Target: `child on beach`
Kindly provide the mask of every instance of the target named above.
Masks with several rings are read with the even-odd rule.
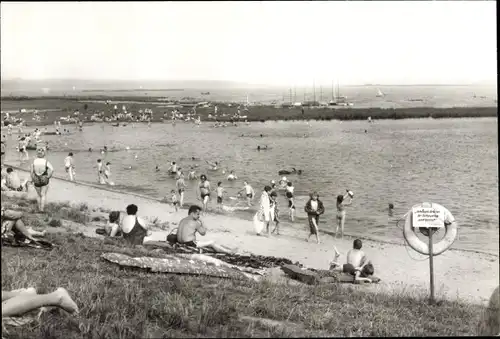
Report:
[[[171,200],[172,204],[175,209],[176,213],[178,211],[179,207],[179,202],[178,202],[176,190],[171,190]]]
[[[105,184],[103,172],[103,166],[102,161],[103,160],[99,159],[97,161],[97,170],[98,180],[99,184]]]
[[[111,176],[111,163],[109,162],[107,162],[104,168],[104,176],[106,183],[108,183],[110,185],[114,185],[110,178]]]
[[[75,177],[75,167],[73,161],[73,154],[71,151],[66,158],[64,160],[65,167],[66,173],[68,173],[70,182],[71,181],[74,181]]]
[[[306,204],[304,209],[308,216],[309,225],[310,233],[306,241],[309,241],[310,235],[315,235],[318,244],[320,244],[318,228],[319,220],[319,216],[324,213],[325,209],[323,203],[319,200],[319,196],[317,192],[310,193],[310,200]]]
[[[286,188],[286,198],[288,199],[289,205],[289,215],[292,222],[294,221],[295,206],[294,201],[294,187],[292,183],[293,182],[288,182]]]
[[[276,191],[272,190],[270,194],[270,209],[273,210],[273,214],[274,216],[273,220],[275,223],[275,227],[272,232],[273,234],[276,230],[276,235],[280,235],[279,230],[279,222],[280,224],[279,218],[278,199],[277,200],[278,195]]]
[[[222,183],[220,180],[217,185],[216,191],[217,195],[217,209],[220,211],[224,210],[223,209],[223,203],[222,205],[223,199],[223,194],[225,191],[223,187],[222,188]]]

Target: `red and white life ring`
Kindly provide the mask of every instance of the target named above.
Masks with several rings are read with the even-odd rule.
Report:
[[[433,245],[433,255],[435,256],[440,254],[447,250],[454,242],[457,236],[458,230],[457,225],[452,214],[444,206],[434,203],[421,203],[413,206],[406,215],[403,231],[403,235],[410,247],[419,253],[425,255],[429,255],[430,253],[428,243],[424,242],[418,238],[416,233],[419,229],[413,227],[412,216],[413,216],[412,209],[418,207],[427,208],[434,207],[442,209],[444,212],[445,218],[444,222],[445,232],[443,239]]]

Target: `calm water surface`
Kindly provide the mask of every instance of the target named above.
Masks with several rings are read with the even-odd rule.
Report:
[[[326,212],[320,222],[320,228],[334,230],[335,197],[347,188],[354,190],[355,198],[347,213],[346,233],[401,241],[402,233],[395,223],[413,204],[425,201],[440,203],[449,209],[458,221],[460,227],[459,238],[454,247],[483,250],[498,253],[498,161],[497,120],[489,119],[402,120],[398,121],[381,120],[371,124],[363,121],[345,122],[269,122],[214,129],[208,122],[198,126],[190,124],[153,124],[149,129],[144,123],[122,127],[99,124],[85,126],[83,133],[72,128],[72,134],[63,136],[45,136],[51,147],[49,159],[56,168],[56,175],[65,176],[63,160],[69,151],[74,151],[78,180],[96,182],[96,160],[111,161],[116,188],[156,197],[168,195],[176,182],[165,173],[171,161],[177,161],[186,171],[190,165],[198,165],[198,174],[206,173],[213,187],[221,180],[229,196],[234,196],[241,187],[243,180],[248,180],[259,195],[264,185],[272,179],[279,180],[278,170],[294,167],[304,171],[302,175],[286,175],[296,188],[299,219],[292,225],[287,222],[285,197],[280,197],[281,215],[285,227],[305,227],[303,206],[310,191],[317,190],[325,204]],[[224,168],[233,169],[240,179],[235,182],[227,182],[225,173],[209,171],[204,160],[221,161]],[[195,182],[186,181],[189,186],[185,198],[187,202],[196,202]],[[7,161],[18,165],[17,155],[12,149],[17,143],[10,140]],[[99,149],[105,145],[114,151],[102,156],[98,151],[88,152],[88,148]],[[388,216],[387,203],[395,204],[394,217]],[[241,217],[250,218],[253,210],[237,213]],[[257,152],[257,145],[268,145],[269,150]],[[156,164],[162,169],[155,173]],[[190,161],[193,156],[202,160]],[[228,204],[235,204],[232,200],[226,199]],[[210,203],[215,207],[215,199]]]

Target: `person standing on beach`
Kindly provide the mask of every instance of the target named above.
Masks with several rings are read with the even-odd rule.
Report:
[[[292,222],[294,221],[295,208],[294,197],[294,187],[292,183],[293,182],[288,182],[286,187],[286,191],[285,194],[289,204],[289,215]]]
[[[102,161],[103,160],[99,159],[97,161],[97,167],[98,183],[101,184],[105,184],[103,172],[103,166]]]
[[[1,164],[3,167],[5,157],[6,149],[6,145],[4,141],[5,140],[1,140]]]
[[[318,228],[319,220],[319,216],[325,212],[324,206],[321,200],[319,200],[319,196],[317,192],[310,193],[310,199],[306,204],[304,209],[308,216],[309,227],[310,229],[310,233],[306,241],[308,241],[312,235],[316,235],[317,244],[320,244],[319,235],[319,226]]]
[[[223,194],[225,191],[226,190],[222,187],[222,183],[220,180],[217,185],[216,191],[217,197],[217,207],[220,212],[222,212],[223,208]]]
[[[203,206],[203,213],[207,213],[208,208],[208,204],[210,197],[210,183],[207,179],[206,175],[202,174],[200,177],[200,182],[198,186],[198,192],[202,202]]]
[[[337,225],[335,233],[335,237],[336,239],[339,228],[340,226],[341,232],[341,237],[343,240],[344,231],[344,227],[346,215],[346,212],[345,207],[351,205],[352,203],[353,195],[352,191],[348,190],[345,190],[348,192],[344,195],[338,195],[336,204],[337,208],[337,215],[336,217],[337,221]],[[349,197],[349,201],[345,201],[348,199]]]
[[[171,190],[171,201],[174,208],[177,213],[179,206],[179,202],[177,198],[176,190]]]
[[[41,147],[37,149],[37,158],[33,162],[31,168],[31,178],[38,196],[38,208],[40,212],[43,212],[44,210],[49,183],[51,177],[52,177],[54,170],[52,166],[45,157],[46,153],[45,149]]]
[[[270,220],[275,222],[275,226],[272,232],[273,234],[276,230],[276,235],[280,235],[279,230],[279,222],[280,224],[279,218],[278,197],[277,191],[273,190],[271,190],[270,195],[270,208],[273,212],[272,214],[273,218],[274,219]]]
[[[74,181],[75,173],[75,167],[73,161],[73,154],[71,151],[65,159],[64,158],[65,169],[66,173],[68,173],[70,182],[71,181]]]
[[[25,160],[29,160],[29,156],[26,148],[28,144],[28,143],[25,137],[21,137],[18,144],[19,154],[19,160],[21,161]]]
[[[110,185],[114,185],[114,184],[111,180],[111,163],[109,162],[107,162],[104,167],[104,178],[106,183]]]
[[[272,219],[270,218],[275,216],[273,212],[271,212],[271,206],[270,197],[271,187],[266,185],[261,195],[260,202],[260,208],[258,212],[256,213],[259,215],[258,219],[263,221],[265,223],[268,236],[270,236],[270,226],[269,224]],[[258,231],[256,235],[260,235],[260,231]]]
[[[184,175],[181,171],[180,174],[176,182],[176,186],[179,196],[179,201],[181,209],[183,207],[184,195],[186,184],[184,180]]]

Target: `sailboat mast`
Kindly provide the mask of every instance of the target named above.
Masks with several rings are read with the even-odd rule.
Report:
[[[332,93],[331,91],[332,97],[332,101],[336,100],[335,99],[334,88],[334,82],[332,79],[332,85],[331,89]]]
[[[290,95],[290,104],[294,103],[292,101],[292,89],[291,88],[289,89]]]
[[[315,81],[313,79],[313,102],[316,102],[315,86]]]

